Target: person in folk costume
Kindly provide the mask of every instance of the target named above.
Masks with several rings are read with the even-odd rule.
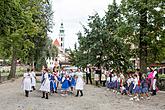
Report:
[[[120,90],[123,96],[124,93],[127,94],[125,82],[125,78],[123,74],[123,72],[121,72],[120,75]]]
[[[40,80],[42,85],[43,79],[44,81],[44,76],[45,72],[44,74],[44,69],[48,69],[46,68],[48,67],[42,66],[41,75],[41,79]]]
[[[113,75],[113,69],[112,69],[110,70],[109,71],[108,75],[109,77],[107,79],[107,86],[109,89],[107,90],[112,89],[113,81],[112,83]]]
[[[105,86],[106,80],[106,76],[107,72],[105,68],[104,70],[103,68],[101,76],[101,81],[103,85],[104,88]]]
[[[158,80],[158,76],[157,69],[155,69],[153,73],[153,77],[152,88],[152,96],[156,95],[157,88],[156,85],[156,81]]]
[[[75,97],[78,97],[79,95],[79,91],[81,94],[80,96],[83,96],[83,89],[84,85],[83,74],[80,70],[79,68],[76,73],[76,84],[75,88],[77,91],[77,93]]]
[[[29,92],[33,89],[31,88],[32,86],[31,85],[32,77],[30,73],[30,69],[28,68],[26,73],[24,73],[23,80],[22,79],[23,85],[23,89],[25,92],[25,96],[28,97],[29,96]]]
[[[97,67],[94,73],[94,79],[96,83],[96,86],[98,86],[99,78],[100,73],[101,75],[101,69],[98,67]]]
[[[114,88],[113,92],[116,93],[117,89],[117,82],[118,76],[117,78],[117,73],[118,72],[114,71],[113,82],[113,88]]]
[[[90,84],[92,84],[91,73],[91,69],[89,65],[88,64],[86,70],[85,68],[86,76],[86,84],[88,84],[88,78],[90,80]]]
[[[60,77],[59,75],[60,78],[59,78],[62,85],[62,79],[66,73],[66,72],[63,66],[62,69],[60,73]]]
[[[128,89],[127,87],[128,91],[127,93],[130,97],[131,96],[133,88],[133,80],[134,80],[132,76],[132,73],[129,73],[129,77],[126,82],[127,84]]]
[[[69,74],[65,73],[64,75],[63,73],[62,82],[62,88],[61,86],[62,90],[62,94],[60,95],[64,96],[67,96],[68,94],[69,86],[70,82],[69,78]]]
[[[71,68],[70,78],[70,82],[71,92],[73,95],[73,91],[76,84],[75,75],[75,74]]]
[[[147,77],[149,81],[148,87],[149,86],[148,90],[151,91],[152,90],[152,86],[154,77],[153,78],[154,74],[153,76],[154,72],[154,70],[150,67],[149,66],[150,71]]]
[[[132,98],[129,99],[132,100],[137,99],[135,100],[139,101],[139,96],[138,98],[139,91],[138,78],[138,77],[135,73],[134,77],[134,81],[133,82],[134,86],[132,92],[133,90],[134,97]]]
[[[53,73],[51,74],[50,72],[49,76],[50,82],[50,92],[53,93],[55,92],[56,88],[55,77]]]
[[[110,75],[110,71],[107,71],[106,76],[107,76],[106,81],[106,85],[108,91],[109,89],[108,90],[109,87],[109,83],[111,82]]]
[[[32,84],[31,85],[33,90],[35,90],[36,82],[36,75],[34,71],[34,69],[31,69],[32,82]]]
[[[116,93],[119,94],[120,90],[120,85],[121,81],[120,74],[117,74],[117,89]]]
[[[142,75],[141,86],[141,97],[143,100],[144,97],[144,93],[147,97],[147,99],[150,99],[150,97],[148,93],[148,79],[145,74]]]
[[[57,93],[58,83],[59,85],[59,79],[60,81],[58,70],[53,70],[54,78],[54,83],[56,84],[55,93]]]
[[[49,78],[48,69],[44,69],[43,74],[44,72],[43,77],[43,78],[41,86],[39,90],[41,90],[43,94],[42,98],[44,98],[48,99],[48,94],[50,91],[50,82]],[[45,96],[46,93],[46,98]]]

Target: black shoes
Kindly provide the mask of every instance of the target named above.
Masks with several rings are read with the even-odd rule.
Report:
[[[74,97],[78,97],[79,95],[79,91],[80,91],[81,94],[80,97],[84,96],[83,95],[83,94],[82,90],[81,90],[77,90],[77,95]]]
[[[43,92],[43,96],[40,98],[45,98],[45,92]]]

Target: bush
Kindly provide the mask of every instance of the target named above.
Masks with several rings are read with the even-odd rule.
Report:
[[[165,79],[165,74],[159,74],[159,78],[161,79]]]

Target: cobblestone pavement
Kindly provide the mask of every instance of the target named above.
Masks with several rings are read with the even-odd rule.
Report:
[[[84,96],[82,97],[75,97],[72,95],[68,95],[70,96],[63,97],[59,94],[54,94],[50,96],[48,100],[46,99],[42,99],[41,96],[42,95],[40,91],[38,91],[40,84],[37,84],[37,90],[30,93],[30,95],[27,99],[24,95],[24,93],[21,87],[21,78],[14,81],[13,82],[9,81],[3,84],[0,84],[0,110],[140,110],[165,110],[165,94],[161,92],[162,93],[158,93],[158,95],[153,97],[152,96],[150,100],[142,100],[138,102],[133,101],[129,101],[130,97],[126,96],[118,95],[115,94],[111,91],[106,90],[106,88],[100,88],[90,85],[85,85]]]

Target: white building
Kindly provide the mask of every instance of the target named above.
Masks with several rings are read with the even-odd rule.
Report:
[[[56,67],[58,65],[58,67],[62,61],[64,64],[64,62],[68,62],[68,55],[69,54],[65,53],[65,47],[64,49],[65,43],[64,44],[65,38],[65,32],[63,23],[62,22],[60,28],[59,33],[59,37],[58,35],[54,41],[53,39],[53,45],[55,45],[58,49],[58,56],[54,59],[56,60],[52,60],[54,61],[54,65],[56,63],[60,63],[58,64],[56,64]]]

